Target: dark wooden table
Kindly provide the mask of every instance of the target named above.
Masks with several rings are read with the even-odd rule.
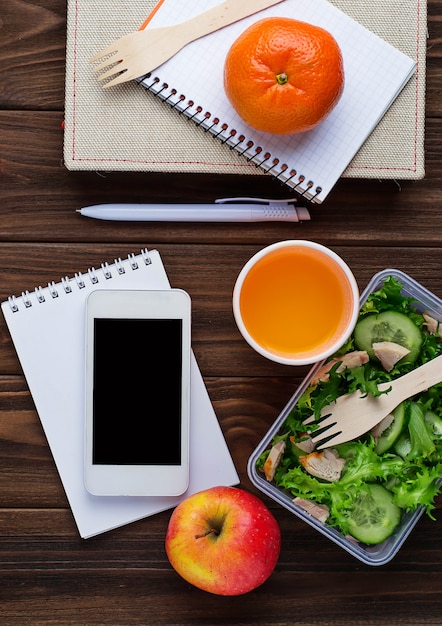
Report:
[[[271,178],[184,174],[171,177],[160,174],[121,174],[69,173],[62,164],[62,149],[66,6],[64,0],[2,0],[0,15],[0,300],[11,294],[148,246],[160,250],[172,284],[188,290],[193,300],[193,347],[218,417],[241,478],[242,487],[255,491],[246,474],[247,459],[307,371],[272,364],[251,351],[239,336],[231,312],[231,292],[237,272],[256,250],[278,240],[296,237],[318,241],[337,251],[351,266],[362,289],[376,271],[390,267],[403,270],[442,297],[442,129],[441,0],[429,0],[429,24],[426,141],[426,179],[414,182],[340,180],[324,206],[314,207],[312,221],[301,225],[275,224],[139,224],[103,223],[83,219],[74,212],[83,205],[114,200],[202,202],[229,195],[286,196],[286,191]],[[261,588],[240,598],[221,598],[188,586],[171,568],[165,555],[164,539],[170,511],[88,540],[80,539],[3,318],[0,322],[0,620],[2,624],[228,624],[273,625],[442,624],[442,515],[440,499],[436,522],[423,518],[393,561],[382,567],[365,566],[281,508],[264,498],[282,527],[282,550],[275,572]]]

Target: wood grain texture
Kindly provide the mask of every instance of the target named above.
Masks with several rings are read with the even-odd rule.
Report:
[[[182,202],[191,197],[196,202],[211,202],[218,197],[250,195],[261,197],[288,197],[280,183],[269,176],[253,176],[174,174],[172,186],[168,175],[159,173],[106,173],[67,172],[62,163],[62,115],[57,112],[0,111],[0,132],[2,139],[2,159],[0,171],[0,197],[3,207],[1,231],[3,241],[25,241],[31,232],[34,241],[96,241],[166,243],[172,240],[191,244],[225,242],[232,244],[255,243],[261,245],[275,240],[295,237],[318,239],[332,246],[344,242],[426,246],[440,243],[440,208],[438,204],[442,171],[439,143],[442,130],[441,119],[428,119],[426,131],[426,178],[420,181],[364,181],[362,194],[360,180],[341,179],[326,204],[311,208],[313,219],[300,225],[278,223],[258,224],[168,224],[167,229],[160,223],[110,223],[82,218],[75,211],[85,205],[109,202]]]
[[[415,182],[341,180],[323,206],[312,208],[312,220],[303,224],[139,224],[103,223],[79,217],[75,210],[85,205],[108,201],[209,202],[218,197],[250,195],[285,198],[288,192],[270,177],[210,175],[115,174],[68,172],[62,163],[66,0],[7,0],[0,6],[0,299],[147,247],[159,249],[172,284],[188,290],[193,301],[193,346],[213,405],[244,487],[258,494],[247,475],[247,459],[304,378],[309,368],[290,368],[265,361],[243,342],[234,323],[231,307],[232,286],[243,263],[261,247],[282,239],[297,238],[312,239],[331,247],[349,263],[362,290],[376,271],[390,266],[404,271],[442,298],[442,97],[442,0],[429,0],[426,124],[426,178]],[[321,626],[440,625],[442,610],[442,501],[437,499],[436,523],[424,516],[392,562],[376,569],[362,564],[266,497],[261,496],[279,521],[283,540],[281,554],[274,574],[261,588],[240,598],[221,598],[192,588],[171,569],[163,546],[170,511],[88,540],[81,541],[2,315],[0,321],[0,619],[5,626],[42,625],[224,625]]]

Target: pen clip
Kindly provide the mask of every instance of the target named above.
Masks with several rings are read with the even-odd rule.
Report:
[[[297,202],[297,198],[281,199],[266,199],[262,198],[242,197],[238,197],[234,198],[226,198],[216,199],[215,204],[244,203],[262,204],[273,205],[279,205],[286,206]]]

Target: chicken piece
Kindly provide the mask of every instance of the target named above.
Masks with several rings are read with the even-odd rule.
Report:
[[[266,478],[269,482],[273,480],[276,470],[280,462],[286,447],[286,444],[284,440],[280,440],[278,443],[273,446],[264,464],[263,469]]]
[[[442,338],[442,323],[432,317],[427,313],[423,313],[423,316],[425,320],[425,325],[430,333],[435,335],[439,335],[440,338]]]
[[[314,385],[320,382],[326,382],[330,379],[328,373],[335,364],[339,362],[340,364],[337,369],[337,372],[341,372],[348,368],[356,367],[364,364],[369,361],[369,357],[367,351],[352,351],[340,357],[335,357],[321,367],[312,379],[310,384]]]
[[[306,499],[297,497],[292,501],[313,517],[317,519],[321,522],[325,523],[328,518],[330,513],[329,508],[325,505],[321,505]]]
[[[296,442],[292,435],[290,438],[291,443],[304,452],[309,453],[313,451],[315,447],[315,445],[312,439],[308,433],[306,433],[301,436],[302,440]]]
[[[394,342],[384,341],[382,342],[376,342],[372,344],[373,350],[375,355],[379,360],[386,371],[391,371],[397,362],[411,352],[403,346]]]
[[[341,475],[342,470],[345,464],[345,459],[340,458],[335,450],[331,449],[326,449],[320,452],[313,452],[307,455],[299,457],[299,460],[304,469],[311,475],[329,482],[335,482],[339,480]]]

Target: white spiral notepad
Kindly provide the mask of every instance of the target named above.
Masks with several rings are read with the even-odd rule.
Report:
[[[172,107],[255,164],[313,202],[320,203],[325,199],[351,160],[410,78],[415,68],[416,62],[386,42],[325,0],[286,0],[276,5],[189,44],[172,58],[140,81],[141,85],[164,100]],[[234,40],[252,23],[269,16],[285,16],[318,25],[332,33],[340,46],[344,58],[345,88],[339,103],[327,118],[313,130],[296,135],[281,136],[258,132],[244,123],[235,112],[226,97],[223,86],[223,69],[225,56]],[[196,0],[184,3],[177,0],[166,0],[150,22],[149,28],[181,22],[218,4],[221,0]]]
[[[164,289],[170,287],[159,253],[155,250],[115,260],[112,264],[103,263],[101,268],[53,283],[10,298],[2,304],[2,309],[76,522],[80,535],[86,538],[173,507],[190,494],[217,485],[235,485],[239,479],[195,359],[192,354],[191,376],[190,475],[189,490],[181,497],[96,497],[87,492],[83,483],[85,329],[85,303],[90,292],[97,289]],[[155,366],[146,353],[146,368]],[[111,384],[116,384],[110,372]]]

